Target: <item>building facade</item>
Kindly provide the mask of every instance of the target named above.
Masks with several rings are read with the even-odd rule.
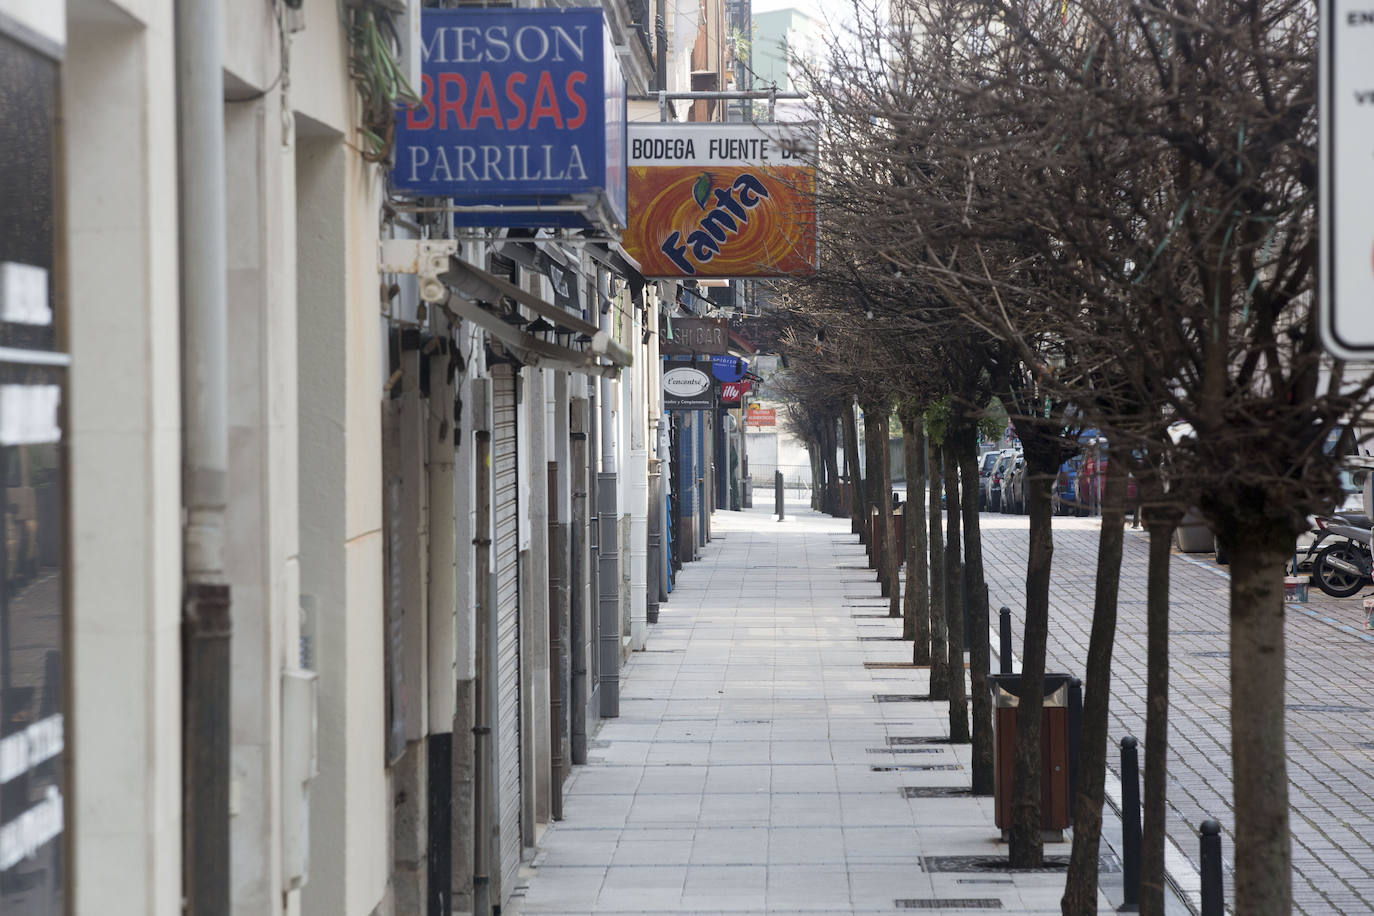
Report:
[[[680,283],[646,280],[617,244],[614,221],[487,226],[432,194],[400,194],[390,165],[388,68],[422,91],[422,3],[318,0],[0,0],[0,113],[32,124],[30,149],[5,146],[0,207],[15,229],[0,237],[5,284],[0,317],[0,459],[7,500],[0,631],[2,797],[0,911],[19,914],[495,913],[508,903],[545,824],[563,817],[562,786],[603,718],[618,715],[620,665],[648,643],[677,558],[673,512],[689,506],[695,546],[708,535],[714,417],[675,422],[662,405],[660,339],[672,316],[691,313]],[[622,93],[648,94],[663,72],[680,86],[727,81],[723,52],[693,60],[703,23],[669,22],[661,32],[643,4],[595,5]],[[673,460],[674,442],[691,442],[690,469]],[[719,5],[703,22],[719,45]]]

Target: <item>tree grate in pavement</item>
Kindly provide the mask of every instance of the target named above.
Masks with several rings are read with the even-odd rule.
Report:
[[[874,702],[882,703],[887,702],[927,702],[936,699],[928,694],[922,695],[898,694],[873,694]]]
[[[1347,705],[1294,704],[1287,704],[1285,708],[1290,711],[1299,712],[1326,713],[1367,713],[1371,711],[1369,707],[1363,707]]]
[[[871,771],[876,772],[955,771],[963,769],[961,764],[899,764],[895,765],[874,765],[870,767]]]
[[[959,910],[977,909],[982,910],[1003,910],[1003,902],[997,898],[916,898],[914,899],[894,899],[894,906],[898,909]]]
[[[906,799],[923,798],[963,798],[972,797],[972,789],[965,787],[914,786],[905,786],[900,788],[900,794]]]
[[[950,856],[921,856],[920,861],[923,872],[931,873],[1007,872],[1048,873],[1067,870],[1070,858],[1066,855],[1048,855],[1043,857],[1043,863],[1041,867],[1024,869],[1010,867],[1006,855],[954,855]],[[1121,864],[1115,855],[1110,854],[1099,857],[1099,873],[1121,873]]]
[[[864,668],[870,670],[903,669],[916,669],[923,670],[928,669],[932,666],[928,664],[918,664],[910,662],[892,662],[864,661]],[[971,663],[966,661],[964,664],[965,670],[970,669]],[[865,639],[865,637],[860,637],[860,639]]]
[[[945,736],[888,736],[886,740],[889,745],[945,744],[951,743],[949,738]]]
[[[902,753],[908,754],[939,753],[942,749],[938,747],[889,747],[866,748],[867,753],[891,753],[895,754]]]

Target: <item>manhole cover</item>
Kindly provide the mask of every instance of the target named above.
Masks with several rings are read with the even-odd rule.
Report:
[[[929,694],[923,695],[893,694],[877,694],[873,696],[874,701],[879,703],[892,702],[925,702],[933,699]]]
[[[876,765],[869,767],[874,772],[903,772],[926,771],[954,771],[962,769],[962,764],[906,764],[904,765],[890,765],[886,766]]]
[[[997,898],[918,898],[916,899],[895,899],[894,904],[897,909],[958,910],[999,910],[1003,909],[1002,901]]]
[[[1370,712],[1370,708],[1347,705],[1294,704],[1287,704],[1285,708],[1290,711],[1337,714],[1366,713]]]
[[[924,872],[934,873],[1005,872],[1053,873],[1066,870],[1069,863],[1069,856],[1053,855],[1044,857],[1042,867],[1030,869],[1012,869],[1005,855],[955,855],[951,856],[924,856],[919,860]],[[1115,855],[1102,855],[1099,860],[1099,873],[1119,873],[1122,867]]]
[[[866,748],[867,753],[904,753],[908,754],[929,753],[939,753],[942,749],[938,747],[879,747],[877,748]]]
[[[972,792],[970,788],[960,787],[916,786],[905,786],[900,788],[900,792],[904,798],[910,799],[917,798],[949,798],[972,797]]]

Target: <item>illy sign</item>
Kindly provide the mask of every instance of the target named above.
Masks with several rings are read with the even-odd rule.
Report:
[[[699,369],[687,366],[682,366],[664,372],[662,382],[665,408],[672,410],[708,410],[715,408],[715,384],[710,374]]]

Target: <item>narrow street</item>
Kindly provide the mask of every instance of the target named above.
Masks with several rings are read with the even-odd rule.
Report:
[[[1287,605],[1287,760],[1293,846],[1293,902],[1296,913],[1374,913],[1374,744],[1369,733],[1371,706],[1366,685],[1374,639],[1364,628],[1359,598],[1332,599],[1313,587],[1309,603]],[[1231,898],[1235,822],[1231,776],[1228,573],[1208,556],[1175,553],[1171,571],[1170,681],[1169,834],[1177,849],[1170,874],[1193,891],[1198,878],[1180,859],[1197,866],[1199,853],[1196,831],[1201,820],[1215,817],[1223,827],[1223,857],[1228,903]],[[1048,668],[1081,674],[1088,643],[1099,524],[1097,519],[1056,518]],[[1127,530],[1124,543],[1118,625],[1112,675],[1111,740],[1130,734],[1144,741],[1147,567],[1148,538],[1143,530]],[[1020,653],[1028,523],[1025,516],[984,513],[981,518],[991,606],[1007,605],[1013,610],[1015,650]],[[1118,772],[1119,751],[1109,752],[1110,768]]]
[[[949,746],[946,704],[906,699],[928,692],[926,672],[909,667],[911,643],[902,641],[848,522],[812,513],[794,500],[781,524],[770,515],[772,500],[757,497],[755,510],[713,515],[713,539],[702,560],[684,569],[644,652],[635,654],[623,673],[621,716],[603,723],[586,766],[577,768],[568,784],[565,819],[548,829],[511,907],[522,913],[888,913],[901,909],[944,912],[1058,913],[1064,870],[1011,874],[977,857],[1006,857],[993,822],[993,799],[969,796],[968,746]],[[1050,856],[1067,856],[1067,843],[1046,846]],[[1116,858],[1106,849],[1105,868],[1115,869]],[[1109,888],[1120,876],[1109,872],[1102,881]],[[1113,911],[1104,895],[1099,911]]]

